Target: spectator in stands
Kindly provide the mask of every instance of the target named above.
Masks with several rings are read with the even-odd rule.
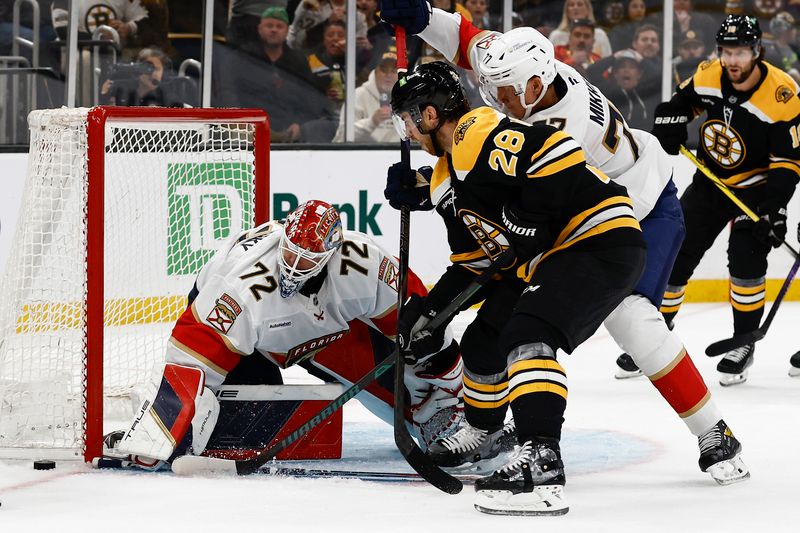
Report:
[[[287,7],[287,0],[230,0],[230,18],[224,33],[227,45],[241,49],[252,50],[260,47],[257,29],[262,19],[261,14],[270,7]]]
[[[157,106],[174,107],[183,105],[178,83],[171,79],[172,64],[171,60],[164,52],[157,48],[144,48],[138,54],[135,62],[131,64],[119,63],[112,65],[109,74],[109,78],[102,84],[101,91],[102,103],[124,106]]]
[[[603,7],[603,16],[602,25],[610,36],[609,30],[613,29],[624,22],[625,18],[625,6],[621,0],[607,0]]]
[[[678,54],[673,60],[674,81],[676,86],[677,85],[694,75],[700,63],[707,59],[708,54],[706,50],[705,40],[703,35],[698,31],[690,30],[684,35],[684,39],[679,45],[677,50]]]
[[[555,47],[555,58],[573,67],[581,73],[585,74],[587,67],[601,58],[600,56],[592,51],[594,49],[595,27],[594,22],[589,19],[578,19],[571,22],[569,27],[570,29],[567,46],[559,45]]]
[[[400,140],[392,123],[391,116],[390,93],[398,78],[397,73],[397,54],[393,49],[384,53],[375,69],[370,74],[368,80],[355,90],[354,117],[354,141],[362,143],[387,142],[394,142]],[[334,142],[345,142],[344,112],[340,117],[339,127],[334,138]]]
[[[614,50],[619,50],[627,48],[631,46],[636,29],[644,24],[653,24],[657,26],[661,26],[653,20],[657,18],[652,15],[648,15],[645,0],[628,0],[625,10],[625,16],[623,20],[611,29],[608,33],[612,46]]]
[[[765,52],[765,60],[770,63],[784,70],[800,83],[800,63],[797,52],[792,47],[796,44],[797,32],[795,18],[789,13],[784,11],[779,13],[771,20],[769,27],[773,38],[764,42]]]
[[[483,29],[493,29],[492,23],[489,16],[488,10],[489,4],[489,0],[465,0],[464,6],[470,14],[472,18],[472,24],[478,28]]]
[[[719,26],[710,15],[694,10],[691,0],[674,0],[674,6],[673,49],[676,50],[681,42],[685,39],[686,33],[691,30],[704,36],[705,40],[706,49],[710,50],[715,47],[714,37]]]
[[[612,49],[608,36],[605,31],[600,28],[596,27],[596,20],[590,0],[566,0],[564,4],[561,22],[557,28],[549,35],[549,39],[554,46],[567,45],[569,40],[570,30],[570,22],[575,20],[584,19],[588,19],[595,25],[594,32],[594,47],[592,51],[601,57],[605,57],[611,55]]]
[[[357,7],[360,13],[364,16],[367,27],[367,37],[371,50],[371,58],[364,71],[359,73],[359,80],[363,83],[366,78],[382,59],[383,54],[391,48],[394,44],[394,39],[388,32],[385,26],[380,23],[380,19],[377,15],[378,0],[357,0]],[[361,75],[365,70],[366,74]]]
[[[72,0],[55,0],[52,4],[52,13],[53,27],[61,40],[66,40],[70,6],[78,11],[78,30],[80,39],[90,39],[94,31],[99,27],[105,25],[113,29],[119,38],[119,43],[128,57],[134,57],[140,47],[139,38],[140,25],[149,25],[148,13],[142,4],[140,0]]]
[[[659,30],[654,25],[646,24],[637,28],[631,46],[634,50],[640,54],[643,58],[641,63],[644,77],[648,84],[653,84],[659,87],[660,92],[662,76],[662,62]]]
[[[642,56],[633,49],[625,49],[615,52],[611,58],[603,58],[603,62],[610,61],[612,66],[609,78],[593,76],[591,78],[601,90],[614,104],[630,127],[649,131],[652,125],[652,114],[655,107],[661,101],[659,92],[648,88],[642,84],[643,80]],[[599,66],[599,62],[591,67]]]
[[[303,0],[298,5],[291,22],[287,41],[289,46],[297,50],[311,50],[322,44],[326,23],[337,22],[346,23],[346,0]],[[371,46],[367,37],[367,26],[365,18],[361,12],[356,12],[356,50],[369,50]]]

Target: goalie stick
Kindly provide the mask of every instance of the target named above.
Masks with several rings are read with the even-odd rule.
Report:
[[[255,457],[241,460],[234,460],[188,455],[177,457],[172,464],[172,471],[181,476],[220,473],[248,475],[258,472],[266,463],[273,459],[276,455],[323,421],[360,392],[374,380],[393,366],[400,353],[396,350],[355,383],[326,405],[322,410],[300,427],[279,441],[259,452]],[[509,249],[504,252],[477,277],[427,325],[432,329],[436,329],[452,318],[499,269],[509,264],[513,258],[513,250]],[[459,480],[439,469],[416,445],[412,439],[412,443],[421,455],[421,460],[426,466],[429,462],[440,474],[433,473],[423,468],[437,483],[441,483],[443,488],[453,490],[457,493],[463,487]],[[430,483],[431,479],[418,471],[423,478]],[[401,423],[407,434],[405,418]],[[420,457],[414,456],[415,461]]]
[[[749,344],[754,343],[764,338],[784,297],[787,293],[790,286],[800,266],[800,257],[798,257],[793,264],[789,273],[784,281],[776,298],[772,305],[768,314],[762,325],[757,329],[753,331],[736,335],[730,338],[715,342],[711,344],[707,347],[705,352],[707,356],[714,357]]]

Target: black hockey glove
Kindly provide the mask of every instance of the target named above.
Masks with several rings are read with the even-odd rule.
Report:
[[[523,260],[529,260],[546,250],[552,245],[552,239],[549,228],[549,218],[544,215],[524,212],[516,202],[510,202],[503,207],[502,216],[503,222],[506,227],[517,256]]]
[[[753,228],[754,235],[760,242],[770,245],[774,248],[778,248],[784,242],[787,231],[787,212],[785,207],[777,206],[768,202],[758,207],[757,212],[760,218]]]
[[[381,19],[384,23],[391,35],[394,35],[394,26],[400,26],[404,27],[408,35],[416,35],[425,29],[428,25],[430,19],[431,11],[430,6],[426,0],[380,0],[378,7]]]
[[[383,194],[392,207],[398,210],[405,206],[414,211],[427,211],[433,209],[433,205],[431,201],[429,181],[433,171],[431,167],[427,166],[415,171],[406,164],[399,162],[389,167],[387,175],[387,184]]]
[[[436,312],[430,309],[426,310],[425,298],[413,293],[403,306],[397,325],[397,332],[401,353],[406,363],[410,365],[414,364],[419,360],[442,349],[446,326],[442,326],[433,331],[426,329],[426,325],[436,316]]]
[[[654,114],[655,118],[652,133],[659,141],[664,150],[669,154],[674,155],[678,155],[680,146],[685,144],[688,137],[687,126],[691,119],[690,115],[684,112],[679,110],[669,102],[662,102],[656,106]]]

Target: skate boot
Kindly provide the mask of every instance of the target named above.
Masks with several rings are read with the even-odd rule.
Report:
[[[467,464],[473,464],[497,457],[500,452],[500,439],[503,433],[502,428],[492,432],[474,427],[465,418],[457,431],[448,437],[433,442],[428,449],[428,454],[436,465],[444,467],[455,467]]]
[[[697,439],[700,451],[699,465],[701,470],[710,474],[715,481],[721,485],[725,485],[744,480],[750,477],[749,470],[740,457],[741,445],[724,421],[720,420],[716,425]]]
[[[476,496],[474,506],[478,511],[489,514],[508,515],[562,515],[567,513],[569,508],[564,496],[565,475],[558,442],[550,439],[536,443],[529,441],[517,448],[506,464],[490,476],[477,480],[475,484]]]
[[[623,353],[617,358],[616,363],[617,366],[615,374],[615,379],[625,379],[638,377],[643,375],[643,373],[634,362],[631,356],[627,353]]]
[[[792,377],[796,377],[800,376],[800,351],[799,351],[790,357],[790,366],[788,374]]]
[[[747,370],[753,363],[754,350],[755,346],[753,342],[739,348],[729,351],[717,365],[717,370],[720,374],[719,381],[722,386],[730,386],[742,383],[747,380]]]
[[[518,444],[516,427],[514,419],[512,417],[503,427],[501,436],[499,440],[500,444],[500,452],[511,452]]]

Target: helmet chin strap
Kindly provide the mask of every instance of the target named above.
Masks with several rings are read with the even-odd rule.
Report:
[[[527,104],[525,100],[526,98],[526,90],[524,90],[518,94],[519,99],[522,106],[525,110],[525,112],[521,120],[526,120],[533,114],[535,106],[542,100],[546,92],[548,87],[543,84],[542,89],[539,94],[537,98],[531,104]],[[527,82],[525,87],[527,87]]]

